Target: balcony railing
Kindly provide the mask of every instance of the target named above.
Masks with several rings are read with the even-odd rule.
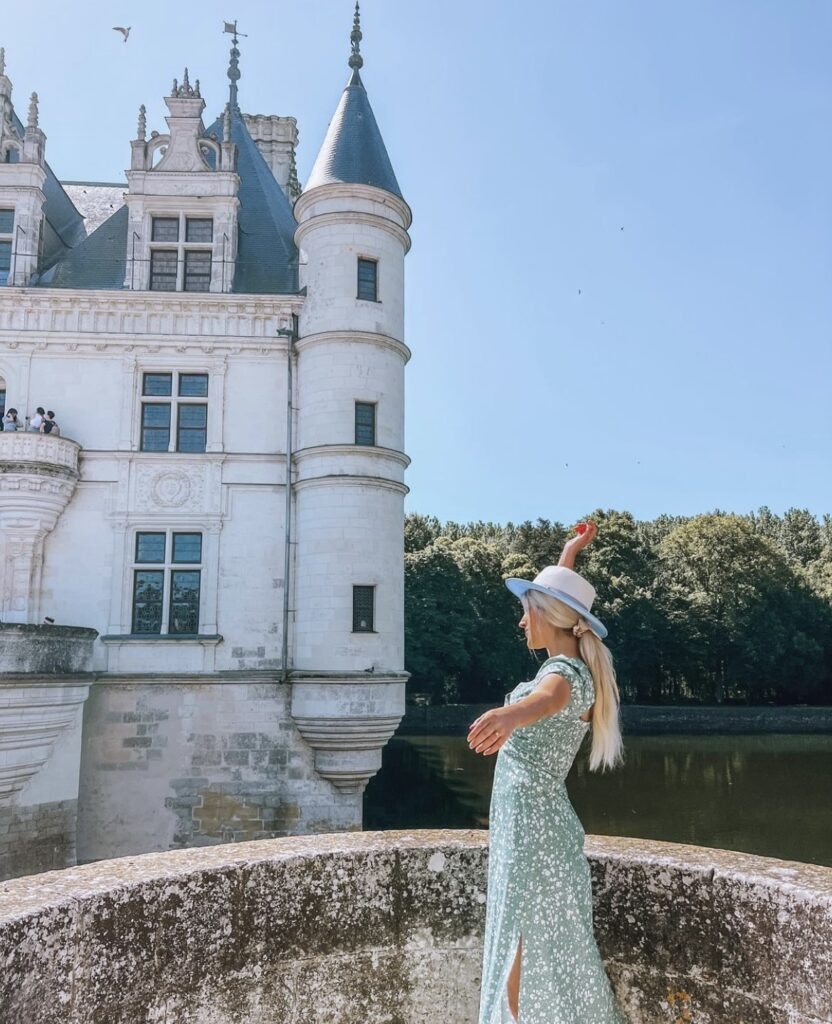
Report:
[[[52,467],[59,467],[77,476],[78,472],[78,462],[81,446],[72,439],[25,431],[10,432],[2,431],[0,435],[0,466],[6,467],[10,464],[20,465],[31,466],[37,473],[37,466]]]

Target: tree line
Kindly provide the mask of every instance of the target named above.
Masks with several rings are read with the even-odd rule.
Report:
[[[607,643],[614,655],[622,701],[630,703],[829,704],[832,699],[832,518],[793,508],[780,517],[764,507],[749,516],[717,512],[693,517],[661,516],[652,521],[638,521],[628,512],[599,509],[589,515],[599,526],[598,539],[580,555],[576,567],[598,591],[593,610],[609,628]],[[405,523],[405,619],[406,667],[412,675],[409,692],[425,694],[432,703],[502,702],[507,692],[537,669],[517,624],[523,608],[502,583],[507,576],[533,578],[542,567],[556,563],[570,531],[566,525],[544,519],[516,524],[441,522],[433,516],[409,514]]]

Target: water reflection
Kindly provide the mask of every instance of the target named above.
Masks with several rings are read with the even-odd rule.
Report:
[[[626,736],[626,766],[606,775],[588,771],[586,747],[580,752],[567,781],[570,797],[588,833],[631,836],[717,847],[832,866],[832,735],[769,734],[765,735],[698,735]],[[364,828],[486,828],[494,761],[471,753],[463,737],[396,737],[385,747],[382,770],[366,787]]]

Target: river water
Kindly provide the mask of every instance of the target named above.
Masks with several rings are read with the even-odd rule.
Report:
[[[590,773],[587,762],[588,741],[581,750],[566,781],[569,795],[587,833],[638,837],[709,846],[832,866],[832,735],[779,733],[762,735],[630,735],[625,737],[626,764],[613,773]],[[471,753],[464,737],[450,736],[394,737],[384,749],[382,770],[367,786],[364,805],[365,830],[412,828],[487,828],[494,758]]]

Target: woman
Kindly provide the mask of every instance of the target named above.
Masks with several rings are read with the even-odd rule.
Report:
[[[60,430],[59,426],[55,420],[55,413],[49,409],[40,426],[40,433],[51,434],[56,437],[60,435]]]
[[[604,969],[593,931],[590,868],[583,849],[585,833],[569,799],[564,781],[586,734],[591,732],[590,769],[612,768],[622,761],[622,742],[618,719],[619,695],[610,654],[602,642],[607,628],[590,612],[596,591],[572,569],[576,554],[595,538],[596,526],[581,524],[578,536],[567,543],[558,565],[545,568],[533,582],[512,578],[505,583],[524,605],[521,622],[530,650],[546,648],[548,655],[533,680],[519,684],[507,697],[504,706],[482,714],[469,728],[469,747],[486,756],[498,752],[491,801],[487,908],[479,1024],[626,1024]]]
[[[10,408],[6,413],[3,422],[3,432],[14,432],[19,429],[18,416],[17,410],[14,408]]]

